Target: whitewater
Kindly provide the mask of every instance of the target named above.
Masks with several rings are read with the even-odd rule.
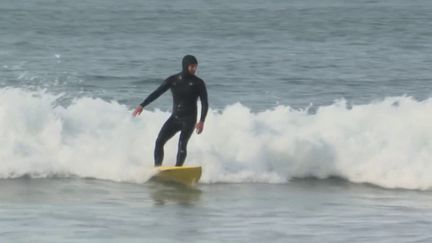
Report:
[[[387,188],[397,188],[426,190],[432,188],[432,141],[432,99],[419,101],[409,97],[390,97],[361,105],[351,105],[342,99],[329,106],[322,106],[312,112],[308,109],[295,109],[282,105],[259,112],[253,112],[246,106],[236,103],[219,110],[211,109],[206,122],[205,132],[200,136],[194,135],[189,143],[187,164],[204,166],[202,183],[289,183],[292,178],[320,178],[339,177],[355,183],[368,183]],[[144,183],[155,173],[153,166],[153,154],[154,142],[161,125],[169,115],[169,111],[145,110],[139,118],[131,117],[132,109],[113,100],[109,101],[90,97],[77,98],[65,106],[57,104],[61,95],[51,94],[44,90],[34,91],[3,87],[0,91],[0,127],[2,127],[0,139],[0,177],[5,179],[29,176],[33,178],[70,177],[91,178],[123,182]],[[172,165],[176,154],[178,137],[174,137],[166,146],[165,165]]]

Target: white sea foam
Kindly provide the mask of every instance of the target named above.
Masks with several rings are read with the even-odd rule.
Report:
[[[372,103],[348,107],[343,100],[329,106],[320,107],[313,115],[306,110],[294,110],[286,106],[280,106],[256,114],[241,104],[233,104],[220,111],[210,110],[203,135],[193,135],[189,143],[187,164],[201,164],[204,169],[202,183],[230,182],[241,183],[251,182],[274,183],[284,183],[295,177],[310,177],[323,178],[338,176],[353,182],[368,183],[390,188],[427,189],[432,188],[432,99],[417,101],[409,97],[393,97]],[[28,175],[35,177],[64,176],[74,176],[143,183],[153,174],[153,153],[154,141],[161,126],[170,113],[160,111],[144,111],[139,118],[132,118],[130,108],[119,103],[90,98],[79,98],[66,107],[55,105],[58,97],[42,91],[32,92],[16,89],[0,89],[0,178],[12,178]],[[164,165],[174,165],[178,137],[174,137],[166,146]]]

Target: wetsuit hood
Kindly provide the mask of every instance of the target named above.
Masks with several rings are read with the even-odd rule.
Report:
[[[188,66],[191,64],[198,64],[197,59],[193,56],[191,55],[187,55],[183,57],[182,64],[182,74],[186,76],[191,75],[188,71]]]

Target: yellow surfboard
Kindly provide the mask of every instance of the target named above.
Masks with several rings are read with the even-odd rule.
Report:
[[[153,176],[152,180],[162,182],[172,182],[187,185],[193,185],[197,184],[201,176],[202,170],[201,166],[183,166],[179,167],[175,166],[162,166],[157,168],[158,170],[157,174]]]

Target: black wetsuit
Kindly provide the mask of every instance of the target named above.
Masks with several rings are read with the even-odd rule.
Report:
[[[185,160],[187,153],[187,144],[189,139],[192,134],[195,127],[197,116],[197,99],[200,98],[202,108],[201,113],[200,121],[204,122],[208,109],[208,103],[206,87],[204,81],[196,76],[189,73],[187,70],[188,65],[197,63],[195,58],[189,58],[192,56],[186,56],[183,60],[183,71],[169,77],[152,93],[141,103],[142,108],[146,106],[157,98],[169,89],[171,90],[173,97],[173,103],[172,114],[162,127],[156,141],[154,154],[155,166],[160,166],[162,163],[164,155],[164,146],[167,141],[174,136],[177,132],[181,131],[178,147],[176,166],[182,166]]]

